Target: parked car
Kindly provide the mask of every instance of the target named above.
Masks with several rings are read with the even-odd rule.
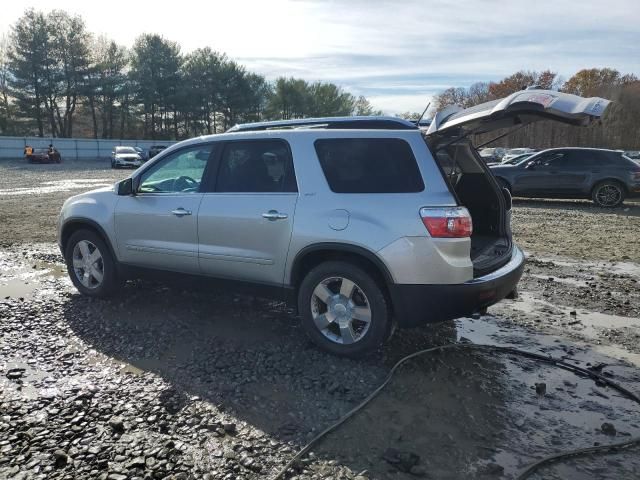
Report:
[[[534,149],[528,148],[514,148],[512,149],[508,149],[503,156],[500,163],[504,163],[514,158],[523,154],[530,153],[535,153]]]
[[[635,160],[640,160],[640,151],[627,151],[623,153],[628,157]]]
[[[505,154],[506,149],[501,147],[496,147],[494,148],[486,148],[482,149],[479,153],[480,157],[487,163],[493,163],[500,162]]]
[[[505,160],[504,158],[502,162],[495,164],[496,165],[516,165],[524,161],[529,158],[533,155],[535,154],[535,152],[531,152],[529,153],[525,153]]]
[[[134,146],[136,147],[133,147],[140,156],[143,162],[149,160],[149,153],[142,148],[138,146]]]
[[[59,153],[57,156],[51,154],[50,149],[46,148],[33,148],[30,154],[25,155],[26,160],[30,163],[60,163],[60,158]]]
[[[167,146],[161,145],[154,145],[149,148],[149,158],[152,158],[167,148]]]
[[[596,205],[603,207],[615,207],[620,205],[626,197],[640,194],[640,165],[627,157],[620,151],[590,148],[556,148],[542,151],[515,165],[502,165],[490,167],[499,182],[515,196],[539,198],[591,198]]]
[[[143,162],[141,154],[133,147],[129,146],[116,146],[112,152],[111,159],[111,168],[129,167],[136,168],[142,165]]]
[[[82,294],[99,298],[113,293],[124,278],[135,278],[145,273],[194,276],[204,285],[205,278],[231,288],[251,288],[255,294],[279,297],[296,306],[306,333],[319,346],[335,354],[357,356],[380,346],[398,327],[410,327],[482,312],[514,291],[524,268],[524,254],[512,241],[510,223],[511,195],[497,183],[468,138],[472,132],[487,132],[544,118],[583,125],[600,116],[609,101],[597,98],[587,99],[555,91],[524,91],[505,98],[497,110],[494,103],[475,107],[470,111],[450,108],[436,114],[426,133],[409,121],[392,117],[351,117],[296,120],[239,125],[224,134],[195,138],[174,144],[117,185],[77,195],[64,202],[59,219],[58,239],[72,282]]]

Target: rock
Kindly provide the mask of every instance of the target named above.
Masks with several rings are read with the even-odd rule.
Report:
[[[610,423],[606,422],[604,422],[601,426],[601,430],[603,434],[611,436],[615,436],[617,432],[617,431],[614,425]]]
[[[53,456],[54,456],[55,466],[58,468],[62,468],[66,466],[68,462],[69,459],[67,454],[64,450],[60,449],[54,451]]]
[[[112,417],[109,421],[109,425],[114,432],[117,433],[123,433],[125,429],[124,427],[124,423],[121,417]]]
[[[546,383],[535,383],[535,390],[537,394],[542,396],[546,394]]]
[[[409,471],[410,474],[419,477],[424,477],[428,474],[427,473],[426,469],[422,466],[418,465],[413,465]]]
[[[144,457],[140,456],[133,458],[130,462],[127,463],[126,467],[127,469],[136,468],[144,468],[146,464],[145,459]]]
[[[24,374],[26,370],[27,369],[21,368],[13,368],[8,370],[5,376],[9,379],[12,380],[17,380],[21,378]]]
[[[230,433],[235,432],[236,430],[236,424],[234,423],[223,423],[222,426],[225,432]]]
[[[504,472],[504,467],[496,463],[492,462],[487,464],[483,465],[478,468],[478,473],[482,475],[486,475],[495,476],[502,475]]]
[[[109,473],[107,477],[108,480],[127,480],[127,475],[116,473]]]
[[[406,451],[402,451],[392,448],[388,448],[383,454],[382,458],[399,470],[406,473],[419,463],[420,457],[415,453]]]

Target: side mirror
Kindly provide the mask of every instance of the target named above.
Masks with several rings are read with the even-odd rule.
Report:
[[[128,178],[118,183],[117,192],[118,196],[123,196],[134,195],[135,190],[133,186],[133,182],[132,178]]]
[[[531,170],[535,170],[535,165],[536,165],[534,161],[531,161],[526,164],[525,169]]]

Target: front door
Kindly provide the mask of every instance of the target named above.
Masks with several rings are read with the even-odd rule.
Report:
[[[197,253],[198,244],[197,233],[197,216],[202,199],[201,184],[213,147],[209,144],[179,150],[166,156],[141,173],[135,195],[120,197],[115,212],[115,229],[118,248],[122,262],[138,266],[189,273],[199,272]]]
[[[284,270],[291,236],[298,193],[290,149],[285,140],[273,139],[258,139],[227,142],[220,156],[212,192],[204,194],[198,217],[199,255],[202,273],[217,277],[279,286],[283,284]]]
[[[540,194],[548,191],[552,181],[552,171],[551,162],[557,158],[562,158],[563,153],[555,152],[548,152],[535,157],[524,165],[518,167],[520,170],[514,178],[512,190],[515,195],[522,194]]]

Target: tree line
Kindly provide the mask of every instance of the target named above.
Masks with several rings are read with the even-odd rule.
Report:
[[[13,25],[9,36],[0,39],[0,134],[64,137],[179,139],[224,131],[235,123],[316,116],[379,115],[364,96],[356,97],[331,83],[306,81],[298,78],[282,77],[270,82],[219,52],[204,47],[183,55],[178,44],[155,34],[141,34],[130,49],[104,37],[96,37],[88,31],[82,18],[58,9],[46,13],[30,9]]]
[[[605,111],[601,121],[591,124],[588,128],[571,126],[552,121],[539,121],[521,128],[494,142],[490,146],[528,147],[545,148],[564,146],[594,147],[633,150],[640,150],[640,80],[634,74],[623,74],[612,68],[593,68],[580,70],[565,82],[556,73],[548,70],[540,72],[530,71],[519,71],[497,82],[478,82],[467,88],[450,88],[443,91],[434,98],[436,109],[455,104],[466,108],[489,101],[505,97],[528,86],[537,85],[546,89],[557,90],[586,97],[596,96],[606,98],[613,102]],[[479,145],[508,132],[504,130],[476,136],[474,144]]]

